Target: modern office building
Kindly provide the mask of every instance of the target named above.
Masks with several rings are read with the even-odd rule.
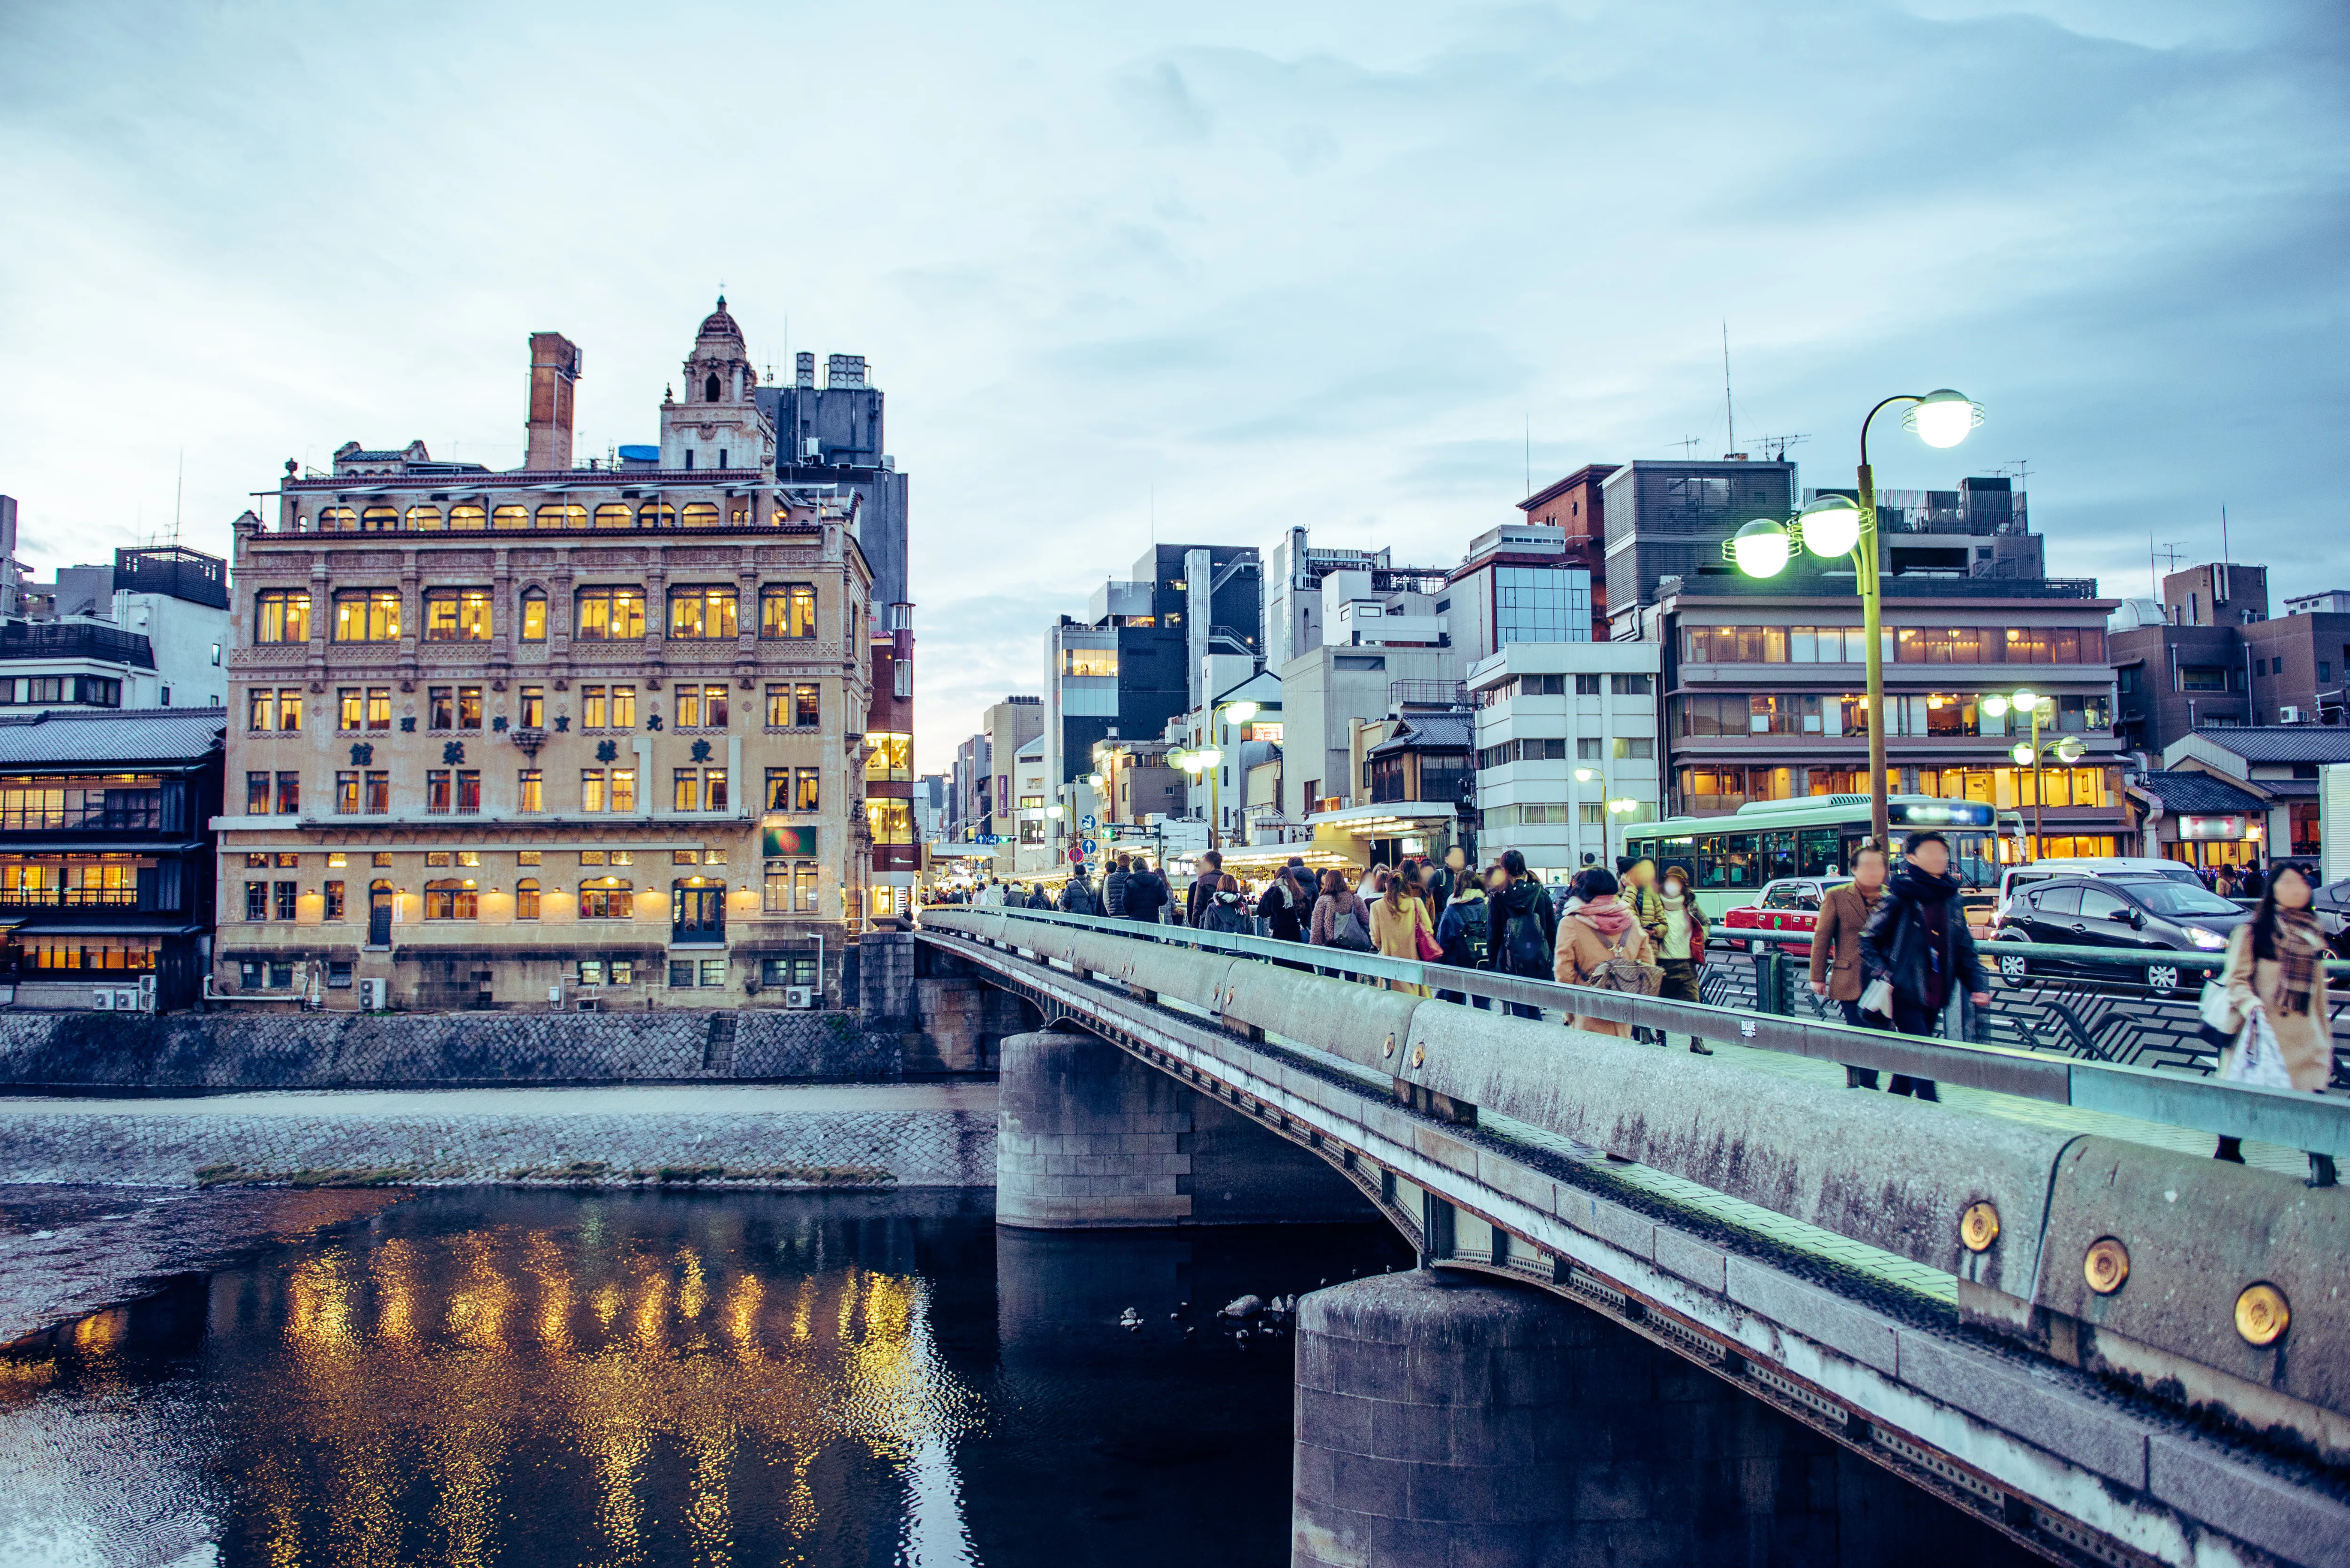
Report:
[[[2132,826],[2123,807],[2120,744],[2111,734],[2114,672],[2106,647],[2106,620],[2116,601],[2095,598],[2095,584],[2074,579],[1955,579],[1887,576],[1883,619],[1888,792],[1987,801],[2019,815],[2002,824],[2010,835],[2036,816],[2045,826],[2038,856],[2114,854]],[[1856,597],[1786,593],[1774,583],[1714,576],[1700,586],[1671,583],[1645,618],[1645,630],[1662,645],[1668,815],[1731,812],[1749,801],[1867,792],[1867,725],[1860,604]],[[2054,701],[2041,729],[2043,741],[2078,740],[2085,753],[2078,762],[2020,766],[2008,753],[2030,734],[2029,720],[1986,700],[2026,690]]]
[[[1659,676],[1662,649],[1656,641],[1532,642],[1511,645],[1472,667],[1467,680],[1475,706],[1475,790],[1481,858],[1517,849],[1545,879],[1561,879],[1586,865],[1615,866],[1623,844],[1622,828],[1660,815],[1664,774],[1659,752]]]
[[[1093,594],[1085,620],[1064,616],[1045,636],[1045,761],[1053,787],[1091,773],[1094,746],[1104,740],[1154,741],[1162,738],[1169,722],[1198,707],[1211,691],[1255,669],[1263,657],[1259,553],[1253,546],[1157,545],[1138,559],[1128,578],[1107,580]]]
[[[1546,486],[1517,504],[1526,524],[1559,530],[1563,542],[1563,558],[1558,565],[1585,571],[1592,581],[1592,636],[1604,639],[1607,635],[1607,576],[1604,484],[1616,464],[1589,464]]]
[[[0,709],[87,707],[130,709],[223,706],[225,697],[223,660],[229,636],[227,561],[195,550],[163,547],[117,550],[112,566],[62,566],[52,582],[25,582],[16,597],[23,613],[0,619]]]
[[[2210,563],[2169,574],[2162,580],[2163,601],[2130,600],[2118,607],[2109,625],[2117,680],[2117,730],[2126,745],[2157,762],[2180,741],[2200,730],[2233,726],[2331,725],[2345,722],[2345,680],[2350,680],[2350,611],[2335,608],[2330,592],[2288,600],[2289,614],[2272,618],[2265,567]]]
[[[1796,467],[1788,462],[1680,462],[1640,460],[1611,469],[1598,481],[1602,497],[1606,564],[1606,599],[1613,638],[1638,636],[1638,611],[1656,603],[1664,579],[1676,577],[1690,585],[1728,569],[1721,556],[1721,545],[1744,524],[1759,517],[1784,519],[1794,510]],[[1799,561],[1789,568],[1799,575],[1810,569]]]
[[[876,909],[871,785],[889,785],[885,843],[911,863],[910,720],[902,699],[874,705],[878,640],[873,572],[858,538],[860,491],[779,472],[773,419],[760,405],[745,339],[723,304],[702,323],[685,363],[684,397],[662,401],[660,446],[647,463],[504,472],[432,462],[423,449],[343,449],[330,475],[286,475],[267,524],[249,513],[236,527],[229,804],[221,818],[220,976],[322,981],[329,1006],[355,1005],[377,980],[396,1006],[731,1004],[837,995],[840,950]],[[545,397],[534,345],[533,424],[567,416],[568,399]],[[532,452],[559,452],[563,433],[533,430]]]
[[[204,976],[213,914],[213,857],[209,824],[221,807],[224,710],[177,706],[170,711],[64,709],[0,715],[0,980],[16,1007],[109,1008],[149,981],[158,1008],[175,1009],[195,1002]],[[262,879],[265,898],[294,896],[275,866],[244,873]]]
[[[1595,607],[1593,574],[1587,562],[1594,541],[1574,538],[1555,524],[1519,524],[1495,528],[1473,540],[1464,563],[1449,576],[1436,607],[1450,639],[1473,664],[1513,644],[1592,641],[1595,625],[1605,626]]]

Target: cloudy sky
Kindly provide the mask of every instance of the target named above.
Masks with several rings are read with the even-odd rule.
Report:
[[[985,701],[1039,683],[1041,627],[1159,539],[1270,544],[1283,526],[1443,563],[1538,483],[1584,462],[1725,450],[1721,333],[1729,326],[1740,445],[1796,434],[1804,483],[1848,483],[1859,414],[1886,392],[1959,386],[1989,410],[1974,442],[1950,454],[1881,434],[1879,483],[1923,488],[2023,462],[2053,568],[2145,593],[2149,539],[2213,558],[2225,504],[2236,558],[2269,559],[2290,587],[2350,586],[2342,465],[2350,356],[2350,12],[2288,0],[1565,5],[801,5],[0,4],[0,490],[20,498],[26,554],[44,569],[162,533],[225,551],[229,521],[290,457],[318,464],[347,438],[509,466],[521,459],[527,333],[556,327],[585,348],[579,426],[588,451],[655,436],[657,402],[722,285],[758,359],[787,369],[792,349],[866,354],[889,397],[889,444],[913,482],[923,767],[941,767]]]

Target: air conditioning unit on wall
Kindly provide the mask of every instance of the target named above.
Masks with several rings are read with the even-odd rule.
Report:
[[[785,1006],[790,1009],[812,1009],[816,1005],[814,988],[803,986],[785,987]]]
[[[2302,711],[2300,706],[2288,705],[2278,708],[2278,720],[2281,724],[2296,724],[2302,722]]]
[[[362,1010],[375,1012],[388,1010],[388,980],[381,978],[363,978],[358,982]]]

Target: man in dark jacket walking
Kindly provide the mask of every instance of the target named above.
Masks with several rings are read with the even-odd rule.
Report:
[[[1530,874],[1522,853],[1513,849],[1503,853],[1499,866],[1501,885],[1488,893],[1486,967],[1495,972],[1546,980],[1553,977],[1557,933],[1557,915],[1545,888]],[[1516,1016],[1538,1016],[1539,1010],[1511,1003],[1508,1010]]]
[[[1169,900],[1169,889],[1162,874],[1139,858],[1128,875],[1123,892],[1123,912],[1126,919],[1146,924],[1159,924],[1161,909]]]
[[[1948,843],[1938,832],[1912,833],[1904,842],[1902,865],[1887,882],[1886,892],[1859,938],[1863,991],[1880,978],[1890,981],[1893,1026],[1903,1034],[1936,1036],[1944,1009],[1961,989],[1978,1009],[1989,1004],[1988,981],[1958,898],[1960,881],[1950,872]],[[1889,1087],[1895,1095],[1914,1093],[1920,1100],[1939,1100],[1935,1081],[1896,1075]]]
[[[1130,875],[1130,861],[1128,857],[1121,855],[1115,857],[1112,869],[1102,884],[1103,913],[1111,918],[1121,918],[1125,912],[1125,889]]]
[[[1061,912],[1076,915],[1092,916],[1097,913],[1094,891],[1087,880],[1083,865],[1075,866],[1056,904]]]

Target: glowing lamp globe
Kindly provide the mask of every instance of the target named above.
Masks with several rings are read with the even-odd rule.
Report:
[[[1260,704],[1251,701],[1243,701],[1230,705],[1225,711],[1231,722],[1244,724],[1253,719],[1260,711]]]
[[[2085,753],[2085,745],[2078,737],[2067,736],[2059,741],[2055,748],[2055,754],[2063,761],[2068,763],[2078,762]]]
[[[1982,420],[1981,408],[1954,389],[1943,389],[1929,393],[1909,410],[1903,421],[1929,445],[1939,449],[1953,447],[1962,441]]]
[[[1737,567],[1747,576],[1763,578],[1774,576],[1786,566],[1791,552],[1791,541],[1784,526],[1770,519],[1754,519],[1740,528],[1731,542],[1731,552]]]
[[[2008,699],[2001,695],[1993,694],[1982,698],[1979,705],[1981,712],[1986,717],[1996,720],[2004,717],[2010,707]]]
[[[2018,712],[2027,716],[2038,709],[2042,700],[2037,694],[2027,689],[2017,691],[2011,700],[2012,706]]]
[[[2012,748],[2010,753],[2016,764],[2029,766],[2033,761],[2033,748],[2028,743],[2020,743]]]
[[[1804,547],[1812,554],[1827,559],[1848,556],[1856,546],[1860,536],[1862,515],[1855,500],[1839,494],[1820,497],[1802,509],[1798,518]]]

